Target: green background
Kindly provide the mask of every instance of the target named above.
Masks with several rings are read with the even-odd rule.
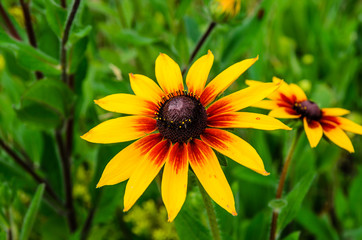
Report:
[[[46,191],[1,148],[0,153],[0,239],[5,239],[10,228],[15,239],[79,239],[83,238],[94,239],[211,239],[207,217],[197,185],[190,172],[187,200],[173,223],[169,223],[157,184],[153,182],[129,212],[123,213],[123,197],[126,182],[97,189],[95,187],[107,162],[129,143],[101,145],[88,143],[79,137],[100,122],[120,115],[107,112],[96,106],[93,100],[115,93],[132,93],[127,73],[143,74],[155,80],[154,62],[161,51],[175,60],[182,68],[186,66],[191,53],[212,20],[209,1],[120,0],[82,0],[67,45],[69,73],[75,84],[70,88],[60,80],[60,43],[66,19],[73,2],[67,0],[67,9],[63,9],[58,0],[32,0],[30,4],[31,18],[39,49],[29,46],[19,1],[10,0],[1,2],[23,41],[17,41],[9,36],[5,22],[0,17],[0,139],[25,161],[28,166],[49,183],[61,199],[65,197],[60,155],[55,134],[57,130],[65,137],[64,122],[72,115],[74,119],[71,161],[72,192],[78,226],[75,232],[70,233],[63,208],[56,205]],[[198,53],[197,57],[204,55],[210,49],[215,57],[209,80],[233,63],[259,55],[259,60],[224,93],[228,94],[244,87],[246,79],[270,81],[274,75],[288,82],[299,84],[310,98],[322,107],[343,107],[353,112],[347,117],[358,123],[362,122],[361,80],[362,52],[362,3],[357,0],[306,0],[300,1],[274,0],[254,1],[242,1],[240,14],[229,21],[218,24]],[[285,198],[278,202],[273,201],[282,164],[294,132],[244,129],[234,131],[254,146],[264,161],[270,176],[264,177],[229,160],[223,169],[234,193],[238,215],[234,217],[215,204],[220,229],[224,239],[267,239],[273,206],[281,210],[278,229],[280,239],[352,239],[362,239],[362,138],[349,133],[356,151],[353,155],[323,139],[315,149],[311,149],[304,133],[297,146],[285,187]],[[34,70],[41,71],[46,78],[37,81]],[[87,219],[92,219],[89,228],[85,227]],[[254,112],[267,112],[250,108]],[[90,234],[83,235],[86,228]]]

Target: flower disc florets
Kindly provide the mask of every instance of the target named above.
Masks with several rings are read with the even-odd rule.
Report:
[[[169,140],[173,143],[180,142],[186,142],[192,138],[198,138],[203,131],[207,125],[207,116],[206,111],[204,107],[196,97],[191,94],[181,94],[183,95],[173,96],[167,100],[162,103],[157,114],[157,126],[159,130],[163,137]]]
[[[294,109],[297,113],[302,115],[302,117],[307,117],[307,119],[312,120],[320,120],[322,116],[322,113],[320,109],[317,104],[311,101],[306,100],[306,101],[301,102],[299,103],[295,103],[294,107],[293,107]]]

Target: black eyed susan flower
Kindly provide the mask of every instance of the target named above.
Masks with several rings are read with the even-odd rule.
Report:
[[[353,146],[348,136],[343,130],[358,134],[362,134],[362,126],[355,123],[348,119],[340,116],[347,115],[350,111],[342,108],[320,108],[315,102],[308,100],[303,90],[295,84],[288,84],[282,81],[280,88],[278,89],[268,97],[271,100],[262,100],[253,106],[266,109],[270,109],[269,116],[280,118],[293,118],[302,120],[305,132],[311,147],[316,147],[324,134],[328,139],[340,147],[350,152],[354,152]],[[263,84],[262,82],[248,80],[246,83],[251,86],[257,86]],[[272,82],[280,82],[280,79],[274,77]]]
[[[233,134],[219,128],[252,128],[268,130],[290,129],[278,120],[265,115],[238,111],[263,99],[279,87],[280,83],[268,83],[258,86],[252,86],[229,95],[211,104],[214,100],[257,60],[257,58],[244,60],[233,65],[225,70],[217,76],[205,87],[209,72],[212,66],[214,57],[210,51],[192,65],[186,78],[187,90],[185,90],[181,73],[179,66],[167,55],[161,53],[156,60],[156,76],[159,87],[154,81],[143,75],[130,74],[131,86],[135,94],[112,94],[94,102],[101,107],[109,111],[131,115],[108,120],[98,125],[82,136],[85,140],[95,143],[115,143],[139,139],[118,153],[107,165],[97,186],[112,185],[129,179],[126,187],[124,199],[124,211],[128,211],[149,185],[163,167],[163,173],[161,189],[162,197],[168,213],[169,221],[173,220],[180,210],[185,200],[188,180],[188,169],[190,165],[199,180],[208,194],[212,197],[215,202],[232,214],[236,215],[233,194],[212,148],[239,163],[263,175],[268,175],[261,159],[254,148],[245,141]]]

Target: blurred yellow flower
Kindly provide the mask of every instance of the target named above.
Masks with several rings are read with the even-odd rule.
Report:
[[[214,0],[211,4],[211,12],[215,21],[218,22],[224,22],[234,17],[239,13],[241,4],[241,0]]]
[[[14,6],[9,9],[9,14],[12,15],[21,27],[24,27],[25,25],[24,15],[22,10],[20,6]]]
[[[5,67],[5,60],[3,56],[3,55],[0,54],[0,71],[2,71]]]
[[[362,126],[353,122],[350,120],[341,116],[348,114],[351,111],[340,108],[320,108],[315,102],[308,100],[303,90],[297,84],[288,84],[283,82],[280,88],[268,97],[271,100],[263,100],[252,106],[266,109],[270,109],[269,116],[279,118],[300,119],[303,123],[305,132],[312,148],[316,147],[324,134],[327,138],[338,146],[352,153],[354,149],[350,139],[343,130],[358,134],[362,134]],[[265,83],[249,80],[245,82],[250,86],[257,86]],[[278,82],[281,80],[275,77],[274,77],[272,82]]]
[[[223,13],[225,13],[230,16],[233,17],[238,14],[240,10],[241,0],[217,0],[217,1],[219,5],[219,10]]]

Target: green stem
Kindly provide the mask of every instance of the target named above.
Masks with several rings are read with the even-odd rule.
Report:
[[[291,145],[288,153],[284,162],[284,164],[280,178],[276,194],[276,199],[280,199],[282,196],[282,194],[286,177],[288,172],[289,166],[298,141],[301,135],[302,129],[303,128],[298,128],[296,134],[295,134]],[[272,220],[270,230],[270,240],[274,240],[276,239],[276,235],[277,223],[279,212],[275,210],[273,210]]]
[[[215,22],[211,22],[208,27],[206,31],[200,39],[192,53],[189,59],[188,65],[182,70],[182,75],[184,75],[185,74],[188,67],[192,62],[198,52],[201,48],[204,43],[211,33],[216,26],[218,24]]]
[[[204,189],[200,182],[198,182],[199,187],[202,197],[207,213],[211,230],[212,231],[213,239],[216,240],[221,240],[221,238],[218,224],[216,218],[215,210],[213,206],[212,202],[209,196]]]

